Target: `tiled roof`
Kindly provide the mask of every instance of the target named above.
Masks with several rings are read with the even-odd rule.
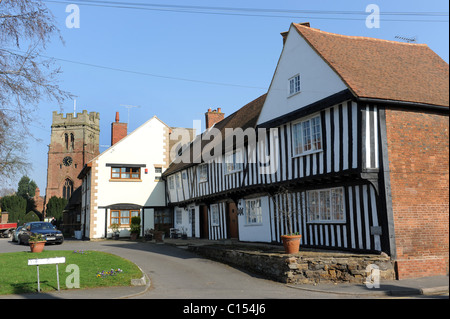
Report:
[[[326,32],[299,24],[293,23],[296,29],[312,47],[341,78],[357,97],[428,104],[449,107],[449,65],[425,44],[414,44],[363,37],[347,36]]]
[[[219,130],[221,134],[221,138],[222,148],[223,152],[225,149],[225,140],[226,136],[225,132],[227,128],[240,128],[245,131],[248,128],[256,128],[256,124],[267,94],[264,94],[241,108],[214,125],[214,128]],[[181,163],[172,163],[163,175],[166,176],[174,173],[198,163],[200,154],[194,154],[193,143],[189,144],[190,152],[190,159],[189,163],[179,162]],[[201,150],[207,144],[212,142],[208,139],[201,142]],[[210,144],[211,148],[214,145]]]

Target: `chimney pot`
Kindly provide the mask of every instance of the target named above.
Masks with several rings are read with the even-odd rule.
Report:
[[[214,124],[219,122],[223,120],[225,115],[225,114],[221,112],[221,108],[216,109],[212,111],[211,112],[211,108],[207,109],[209,110],[205,114],[206,125],[206,129],[207,129],[211,128]]]
[[[119,141],[123,138],[127,136],[127,123],[119,123],[119,112],[116,112],[115,121],[116,122],[111,123],[111,145],[113,145]]]

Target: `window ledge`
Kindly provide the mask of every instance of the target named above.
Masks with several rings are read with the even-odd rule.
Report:
[[[303,91],[299,91],[295,93],[293,93],[287,96],[288,99],[297,95],[301,93]]]
[[[109,179],[109,182],[142,182],[142,180],[140,179]]]
[[[322,221],[318,220],[319,221],[307,221],[307,224],[346,224],[346,221],[345,220],[335,221],[326,220]]]
[[[239,170],[233,171],[224,173],[224,176],[235,174],[243,171],[243,169],[241,169]]]
[[[292,158],[295,158],[309,155],[323,152],[323,149],[319,150],[317,150],[305,152],[300,154],[294,155],[292,155]]]

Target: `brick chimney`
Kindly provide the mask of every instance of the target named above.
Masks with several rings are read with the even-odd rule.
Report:
[[[120,123],[119,120],[119,112],[116,112],[115,123],[114,121],[111,125],[111,146],[118,142],[119,141],[126,136],[127,136],[127,123]]]
[[[221,108],[217,108],[217,110],[211,110],[211,108],[209,108],[207,112],[205,114],[206,125],[206,129],[208,129],[214,125],[214,124],[223,120],[225,115],[225,114],[221,112]]]

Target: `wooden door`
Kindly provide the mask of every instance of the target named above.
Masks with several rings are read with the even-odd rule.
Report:
[[[195,238],[196,234],[195,231],[196,225],[195,212],[195,208],[191,208],[190,211],[191,228],[191,237],[194,238]]]
[[[170,230],[173,226],[173,214],[172,209],[168,208],[155,208],[154,213],[154,220],[155,230],[159,230],[164,232],[166,236],[170,236]]]
[[[206,205],[201,205],[200,208],[200,238],[207,239],[209,239],[209,234],[208,215],[208,210]]]
[[[238,221],[237,207],[236,207],[235,203],[228,203],[227,208],[227,232],[228,238],[239,238]]]

